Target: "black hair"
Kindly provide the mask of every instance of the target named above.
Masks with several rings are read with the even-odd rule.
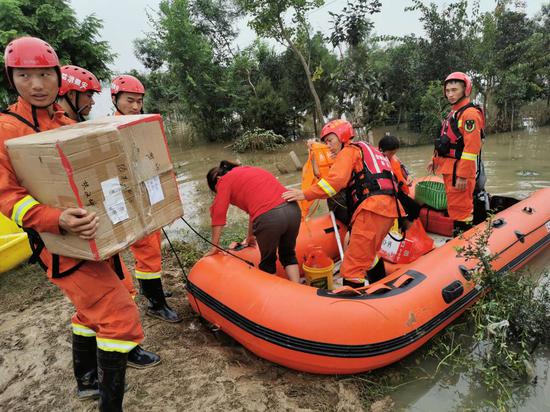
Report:
[[[234,168],[241,165],[227,160],[222,160],[218,166],[213,168],[209,170],[206,177],[208,185],[211,191],[216,192],[216,185],[219,177],[224,175]]]
[[[386,135],[379,141],[378,146],[379,150],[383,152],[386,151],[395,150],[399,149],[400,145],[400,142],[398,138],[392,135]]]

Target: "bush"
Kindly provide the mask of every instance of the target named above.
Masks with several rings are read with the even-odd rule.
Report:
[[[248,151],[264,150],[265,151],[273,151],[282,147],[287,142],[283,136],[277,134],[270,130],[266,130],[259,128],[255,128],[255,129],[247,131],[234,142],[231,146],[232,150],[236,152],[241,153]]]

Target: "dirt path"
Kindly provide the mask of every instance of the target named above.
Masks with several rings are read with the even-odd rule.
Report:
[[[127,380],[131,387],[125,397],[125,411],[206,411],[229,410],[260,411],[353,411],[364,410],[355,386],[334,377],[318,376],[295,372],[260,359],[223,334],[212,332],[191,310],[175,270],[168,270],[164,279],[165,287],[175,293],[168,303],[185,317],[183,323],[170,325],[142,315],[146,338],[143,346],[160,354],[164,361],[157,368],[144,371],[128,369]],[[0,276],[0,411],[96,411],[96,402],[79,402],[75,395],[75,383],[72,373],[70,319],[73,311],[70,302],[34,267],[28,267]],[[144,314],[144,298],[138,297],[141,313]]]

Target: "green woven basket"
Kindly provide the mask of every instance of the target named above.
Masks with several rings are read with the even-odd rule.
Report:
[[[425,204],[437,210],[443,210],[447,209],[447,199],[443,182],[433,181],[421,181],[416,184],[415,191],[415,200],[423,204]]]

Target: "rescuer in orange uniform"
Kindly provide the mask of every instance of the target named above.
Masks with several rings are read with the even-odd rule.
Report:
[[[484,116],[479,107],[469,101],[472,88],[472,82],[466,74],[459,72],[453,72],[444,81],[444,93],[451,106],[451,111],[443,123],[440,135],[435,141],[434,155],[427,167],[428,171],[442,174],[447,196],[448,214],[454,221],[455,234],[465,230],[470,226],[473,216],[473,197],[479,165],[484,125]]]
[[[403,212],[396,198],[396,184],[388,159],[375,148],[364,142],[351,143],[354,133],[352,125],[346,121],[339,119],[330,122],[324,126],[320,137],[330,148],[335,157],[328,176],[304,191],[297,189],[290,189],[282,195],[285,200],[290,201],[319,199],[333,196],[345,187],[347,193],[348,207],[351,214],[351,237],[340,271],[346,286],[359,287],[364,284],[365,272],[371,283],[383,278],[385,274],[383,260],[378,258],[377,254],[385,237],[393,224],[395,218],[399,217]]]
[[[94,98],[94,93],[101,93],[101,85],[94,74],[83,68],[72,65],[61,66],[62,83],[59,92],[58,104],[65,110],[66,115],[76,122],[81,122],[86,120],[85,116],[88,116],[92,108],[95,103]]]
[[[65,257],[51,254],[44,248],[39,256],[46,267],[49,279],[61,289],[74,305],[76,312],[72,319],[74,371],[78,387],[77,393],[80,398],[99,398],[100,410],[121,411],[124,393],[126,368],[128,353],[142,341],[143,333],[137,308],[109,262],[80,261]],[[35,199],[19,184],[4,145],[6,139],[23,138],[27,135],[74,123],[55,102],[61,83],[61,76],[58,57],[51,46],[38,38],[24,37],[12,41],[6,46],[4,58],[7,78],[19,95],[18,102],[0,114],[0,211],[29,232],[38,248],[38,232],[60,233],[70,232],[86,240],[94,239],[100,221],[96,215],[81,208],[68,208],[63,210],[40,203]]]
[[[161,257],[161,235],[159,230],[134,243],[130,248],[135,258],[135,275],[140,284],[142,293],[148,300],[147,314],[170,323],[176,323],[182,320],[175,311],[168,306],[161,279],[162,268]],[[143,84],[135,76],[121,75],[112,80],[111,87],[111,95],[113,104],[116,109],[115,115],[135,115],[143,113],[143,100],[145,92]]]
[[[61,67],[61,85],[58,95],[58,102],[68,116],[73,120],[77,122],[86,121],[85,116],[89,114],[94,103],[93,94],[101,92],[101,86],[95,75],[87,70],[77,66],[71,65]],[[157,354],[144,350],[139,344],[129,352],[127,364],[131,367],[143,369],[155,366],[160,363],[161,359]],[[137,295],[130,272],[121,258],[117,255],[114,259],[118,259],[123,284],[133,298]]]

